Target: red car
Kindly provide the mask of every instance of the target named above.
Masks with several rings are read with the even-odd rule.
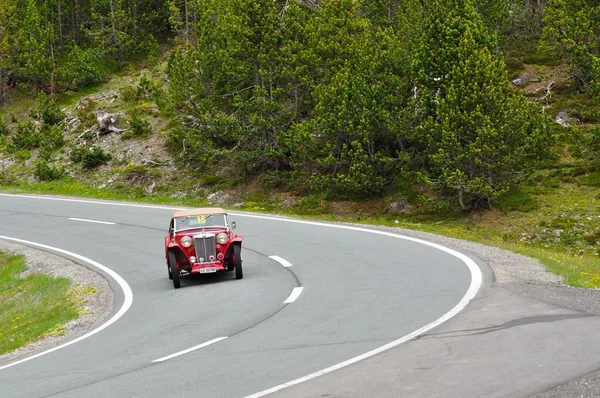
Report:
[[[180,277],[191,274],[203,274],[230,271],[235,271],[236,279],[243,279],[241,249],[242,237],[235,235],[233,231],[236,227],[235,222],[229,224],[226,211],[221,208],[199,208],[174,212],[169,226],[169,233],[165,240],[165,254],[169,277],[172,281],[175,289],[180,288]]]

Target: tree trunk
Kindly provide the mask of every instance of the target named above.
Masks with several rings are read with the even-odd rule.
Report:
[[[184,2],[185,14],[185,31],[186,43],[189,43],[190,39],[189,34],[189,23],[188,4],[188,0],[185,0]]]
[[[61,0],[57,0],[58,23],[59,29],[59,45],[62,46],[63,42],[62,22],[62,15]]]
[[[458,191],[458,197],[459,203],[462,209],[465,210],[469,210],[469,207],[465,205],[463,195],[463,191],[464,190],[460,189]]]

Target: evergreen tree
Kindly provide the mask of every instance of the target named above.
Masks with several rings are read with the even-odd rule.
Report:
[[[0,0],[0,104],[5,101],[8,93],[9,78],[14,72],[14,55],[15,47],[13,43],[17,28],[16,24],[17,20],[16,16],[17,11],[16,4],[13,0]]]
[[[419,123],[416,134],[425,155],[427,170],[425,180],[441,192],[456,197],[464,210],[485,205],[490,206],[492,200],[505,192],[528,174],[538,158],[544,154],[549,135],[548,130],[541,119],[521,96],[512,94],[508,85],[506,71],[501,58],[495,59],[490,49],[495,45],[470,0],[454,0],[449,12],[432,16],[426,25],[425,34],[419,42],[413,65],[418,91],[415,109]]]
[[[572,67],[573,72],[580,86],[594,89],[596,94],[600,94],[600,4],[595,0],[549,0],[545,10],[545,15],[543,20],[546,25],[543,32],[543,44],[547,47],[560,51]]]

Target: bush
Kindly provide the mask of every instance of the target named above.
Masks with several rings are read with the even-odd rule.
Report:
[[[38,160],[35,165],[34,175],[38,180],[43,181],[47,181],[56,180],[60,178],[64,173],[64,169],[48,165],[47,161]]]
[[[17,124],[16,131],[12,137],[11,142],[12,146],[16,149],[31,149],[39,147],[41,142],[42,136],[35,126],[32,122],[22,124],[22,123]]]
[[[31,158],[31,152],[27,150],[20,150],[15,153],[15,158],[18,160],[23,161],[27,160]]]
[[[38,110],[32,113],[32,117],[36,118],[40,120],[45,124],[53,125],[57,124],[65,118],[65,114],[60,108],[58,104],[55,100],[47,98],[42,92],[38,97],[38,103],[39,105]]]
[[[95,147],[89,150],[85,150],[81,158],[82,165],[86,168],[91,169],[106,163],[113,158],[112,156],[104,151],[101,147]]]
[[[70,154],[70,160],[74,163],[81,163],[86,168],[90,169],[99,166],[108,162],[113,157],[107,153],[100,147],[95,147],[91,149],[86,148],[82,147],[77,148],[73,148]]]
[[[78,163],[82,162],[83,156],[87,149],[83,147],[76,147],[72,149],[70,153],[70,160],[74,163]]]
[[[141,118],[137,109],[134,109],[131,113],[131,117],[129,123],[131,130],[121,136],[126,139],[133,137],[141,137],[145,138],[151,133],[151,129],[150,124],[147,120]]]
[[[40,146],[45,149],[49,151],[53,151],[59,149],[63,147],[65,143],[65,139],[62,130],[60,126],[44,124],[40,132],[41,137],[40,142]]]
[[[8,133],[8,128],[4,121],[4,120],[0,115],[0,136],[6,136]]]

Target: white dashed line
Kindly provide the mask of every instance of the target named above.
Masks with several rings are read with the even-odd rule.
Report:
[[[300,295],[303,289],[303,287],[295,287],[290,295],[284,302],[284,304],[291,303],[293,303]]]
[[[69,220],[76,221],[87,222],[92,223],[105,224],[110,225],[114,225],[117,223],[111,222],[102,221],[85,219],[75,218],[68,218]]]
[[[214,339],[196,346],[187,349],[167,356],[151,361],[154,363],[162,362],[171,359],[188,353],[208,346],[214,344],[227,338],[228,337],[221,337]]]
[[[278,256],[274,255],[268,257],[278,262],[285,267],[292,267],[292,264],[288,261]]]

